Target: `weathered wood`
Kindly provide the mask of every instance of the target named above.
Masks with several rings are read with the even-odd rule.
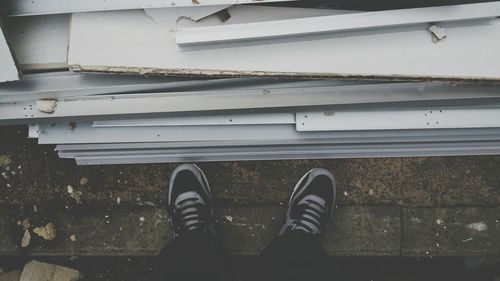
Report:
[[[500,255],[500,208],[470,208],[416,208],[404,209],[402,222],[403,234],[402,244],[403,244],[402,254],[405,256],[465,256],[488,255]]]

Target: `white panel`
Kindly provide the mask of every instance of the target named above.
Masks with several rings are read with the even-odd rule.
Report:
[[[218,115],[196,116],[173,117],[165,118],[126,119],[98,121],[94,121],[91,127],[147,127],[182,126],[205,126],[228,125],[239,125],[290,124],[295,124],[295,113],[271,113],[269,114],[234,114]]]
[[[500,2],[484,3],[408,9],[361,13],[287,20],[220,26],[181,29],[176,32],[176,41],[179,46],[221,43],[238,41],[264,39],[310,35],[322,33],[342,32],[349,31],[387,27],[437,22],[466,21],[500,16]]]
[[[346,35],[319,35],[303,40],[278,39],[269,44],[229,44],[218,47],[180,52],[175,40],[174,29],[186,26],[203,26],[206,21],[182,23],[177,26],[163,25],[151,20],[142,12],[134,11],[76,14],[72,19],[69,64],[73,70],[94,71],[116,71],[145,73],[154,72],[174,74],[237,75],[270,76],[274,75],[301,76],[342,77],[346,76],[367,77],[454,79],[489,79],[496,80],[500,79],[500,57],[498,53],[500,46],[500,20],[496,19],[489,24],[477,23],[465,26],[449,23],[441,25],[447,29],[448,36],[437,43],[433,42],[431,33],[427,30],[428,26],[396,28],[381,33],[357,32]],[[230,7],[231,19],[225,24],[242,23]],[[286,14],[277,13],[275,19],[279,20],[278,16],[286,18]]]
[[[63,69],[68,68],[67,58],[69,35],[69,27],[70,15],[56,15],[25,17],[11,17],[5,18],[6,30],[9,36],[10,43],[21,68],[28,71],[37,70],[46,70]],[[192,20],[199,20],[220,10],[229,7],[227,4],[222,6],[207,6],[159,9],[145,9],[144,11],[148,17],[148,21],[152,20],[160,24],[172,25],[179,21],[186,25],[194,24]],[[299,9],[255,6],[245,6],[242,13],[238,6],[230,9],[242,19],[252,19],[265,21],[283,17],[276,17],[277,10],[286,14],[291,17],[305,17],[329,15],[333,13],[329,10],[305,9]],[[204,24],[219,24],[221,20],[217,17],[211,17],[204,20]],[[350,11],[342,11],[342,13],[347,13]]]
[[[226,5],[255,3],[255,0],[168,0],[170,1],[162,0],[46,0],[42,1],[22,0],[7,0],[10,10],[10,14],[16,16],[39,15],[71,13],[116,10],[160,8],[191,7],[203,6]],[[262,3],[269,2],[273,2],[294,1],[292,0],[257,0]]]
[[[359,130],[385,130],[408,129],[436,129],[459,128],[477,128],[500,127],[500,109],[495,108],[489,109],[447,109],[434,108],[430,109],[410,110],[359,111],[309,112],[296,113],[296,127],[298,131],[328,131]]]
[[[42,69],[46,70],[55,69],[67,68],[67,57],[69,26],[69,15],[56,15],[52,16],[42,16],[23,18],[6,18],[6,29],[18,62],[23,70],[38,70]]]
[[[10,50],[9,46],[5,37],[3,29],[0,26],[0,82],[14,81],[19,79],[19,73],[15,62]]]

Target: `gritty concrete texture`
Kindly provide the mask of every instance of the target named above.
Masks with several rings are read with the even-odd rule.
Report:
[[[333,223],[323,242],[330,255],[394,255],[415,256],[440,255],[498,255],[500,237],[492,226],[500,200],[500,157],[444,157],[365,159],[230,162],[206,163],[199,164],[207,175],[214,194],[220,228],[226,247],[233,254],[256,255],[273,239],[280,225],[286,203],[297,180],[312,167],[324,167],[334,172],[337,182],[338,205]],[[18,127],[0,128],[0,154],[5,160],[0,168],[0,234],[0,254],[55,255],[154,255],[171,238],[164,210],[168,179],[176,164],[77,167],[72,160],[59,159],[51,146],[39,145],[33,140],[26,139],[26,129]],[[437,233],[443,237],[436,239],[435,223],[438,210],[444,210],[456,232]],[[55,224],[56,236],[51,241],[34,234],[33,228]],[[487,221],[487,236],[481,232],[468,241],[470,232],[483,227],[480,223],[469,228],[462,227],[469,217],[478,222]],[[25,218],[30,218],[30,244],[24,250],[19,247],[25,231],[21,225]]]
[[[349,208],[338,208],[328,231],[323,239],[323,244],[328,254],[333,255],[361,255],[372,256],[389,255],[396,256],[400,255],[401,247],[401,213],[398,207],[353,206]]]
[[[10,271],[12,272],[2,273],[0,275],[0,281],[19,281],[21,276],[21,271]]]
[[[469,207],[467,208],[416,208],[404,209],[402,222],[403,230],[403,255],[408,256],[476,256],[480,255],[495,256],[500,256],[500,208],[479,208]]]
[[[25,265],[20,278],[20,281],[76,281],[80,279],[80,275],[79,271],[65,267],[60,266],[36,261],[31,261]]]
[[[121,207],[110,210],[97,209],[89,210],[74,210],[58,209],[46,217],[55,224],[57,231],[56,239],[50,241],[34,236],[29,246],[23,249],[19,247],[23,231],[23,227],[13,222],[0,235],[6,238],[0,246],[0,255],[93,255],[156,255],[172,237],[168,224],[165,210],[150,207],[132,208]],[[397,207],[344,206],[336,209],[332,223],[322,242],[329,255],[400,255],[400,213]],[[216,209],[217,227],[224,245],[229,253],[240,255],[258,255],[276,236],[282,223],[286,209],[281,206],[253,206],[227,205]],[[30,217],[34,224],[38,225],[36,218]],[[0,216],[10,216],[10,213],[3,212]]]

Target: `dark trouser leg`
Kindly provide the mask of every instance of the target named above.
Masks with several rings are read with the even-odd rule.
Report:
[[[184,234],[176,238],[167,245],[160,253],[160,260],[159,271],[161,275],[158,280],[173,281],[189,281],[193,280],[220,281],[233,280],[230,276],[226,262],[227,258],[221,244],[217,238],[199,231],[192,231]]]
[[[275,239],[264,251],[261,256],[263,264],[263,272],[265,280],[274,280],[278,281],[283,280],[289,281],[300,280],[316,281],[325,280],[333,280],[332,276],[328,276],[330,271],[327,262],[327,255],[322,249],[319,243],[318,237],[312,235],[304,232],[295,230],[297,231],[290,231]]]

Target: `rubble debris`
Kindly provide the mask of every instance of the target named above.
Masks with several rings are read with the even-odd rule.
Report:
[[[71,185],[68,185],[67,188],[67,190],[70,196],[71,197],[79,204],[81,204],[81,197],[82,193],[83,192],[75,190]]]
[[[23,220],[21,224],[24,230],[26,230],[30,228],[31,226],[31,224],[28,218],[27,218]]]
[[[484,231],[488,229],[487,225],[483,222],[475,222],[477,223],[472,223],[467,225],[467,228],[472,230],[479,231]]]
[[[75,236],[74,234],[70,236],[70,240],[73,242],[77,241],[76,240],[76,234]]]
[[[46,240],[53,240],[56,236],[56,231],[55,227],[53,223],[48,223],[44,226],[38,227],[33,230],[34,232],[34,233],[43,238]]]
[[[24,248],[28,247],[30,243],[31,237],[31,235],[28,229],[26,229],[23,236],[21,243],[21,247]]]
[[[428,28],[432,35],[433,42],[438,42],[441,40],[445,39],[447,35],[446,30],[444,27],[441,27],[436,25],[432,25],[432,26]]]
[[[89,178],[83,177],[80,179],[80,185],[82,185],[82,186],[87,184],[89,180],[87,179]]]
[[[13,271],[5,273],[2,272],[0,275],[0,281],[20,281],[21,271],[16,270],[14,271]]]
[[[7,155],[0,155],[0,166],[3,167],[8,167],[12,162],[11,158]]]
[[[61,266],[35,261],[31,261],[25,265],[20,278],[20,281],[44,281],[48,280],[55,281],[78,281],[81,277],[80,272],[76,270],[69,268]]]
[[[54,113],[56,109],[58,101],[56,100],[38,100],[36,103],[37,109],[42,112],[50,114]]]

